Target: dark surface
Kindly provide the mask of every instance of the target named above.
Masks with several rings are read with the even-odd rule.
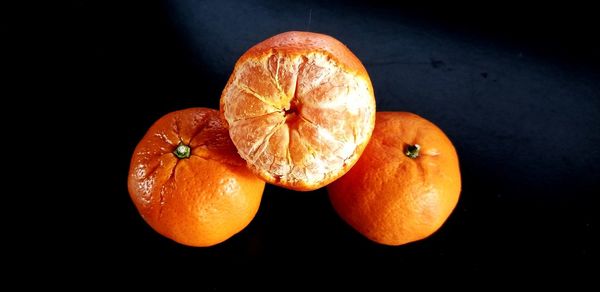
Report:
[[[288,3],[276,1],[203,1],[181,0],[166,2],[111,5],[86,2],[70,5],[73,12],[65,25],[75,41],[69,50],[74,94],[90,100],[91,127],[96,131],[95,144],[103,147],[94,156],[102,175],[89,179],[95,213],[87,213],[79,223],[86,224],[89,238],[72,244],[82,258],[93,255],[123,255],[127,258],[174,259],[184,264],[271,260],[283,268],[300,263],[321,267],[359,269],[357,262],[391,264],[392,268],[422,270],[450,268],[468,273],[493,271],[586,271],[598,249],[590,239],[597,234],[597,205],[592,202],[600,187],[600,123],[599,46],[590,42],[598,24],[589,8],[503,6],[499,7],[405,7],[376,2]],[[399,247],[380,246],[365,239],[337,217],[324,190],[303,193],[267,186],[259,214],[244,231],[224,243],[210,248],[188,248],[161,237],[145,224],[130,201],[126,186],[129,159],[137,142],[156,119],[173,110],[199,106],[217,108],[220,94],[237,58],[252,45],[272,35],[289,30],[307,30],[332,35],[347,45],[364,63],[372,79],[379,111],[390,110],[410,111],[429,119],[446,132],[458,150],[464,186],[458,206],[443,228],[426,240]]]

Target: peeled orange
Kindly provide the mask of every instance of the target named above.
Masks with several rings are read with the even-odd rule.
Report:
[[[291,189],[305,191],[322,187],[346,173],[358,159],[369,141],[375,122],[375,103],[372,85],[365,68],[353,53],[339,41],[327,35],[307,32],[287,32],[272,37],[252,47],[238,60],[221,97],[221,109],[229,126],[229,134],[240,155],[254,172],[268,182]]]

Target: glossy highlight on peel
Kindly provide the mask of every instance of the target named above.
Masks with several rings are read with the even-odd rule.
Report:
[[[140,214],[149,225],[160,234],[182,244],[193,246],[211,246],[226,240],[246,227],[254,217],[259,207],[265,183],[248,170],[245,162],[239,156],[229,137],[226,123],[221,116],[219,111],[205,108],[193,108],[170,113],[159,119],[148,131],[138,144],[132,157],[128,179],[129,194]]]
[[[327,186],[331,203],[340,217],[365,237],[382,244],[391,245],[399,245],[426,238],[438,230],[450,215],[458,201],[461,188],[461,178],[458,157],[453,145],[446,135],[434,124],[414,114],[403,112],[378,112],[376,126],[371,140],[357,164],[344,176]]]

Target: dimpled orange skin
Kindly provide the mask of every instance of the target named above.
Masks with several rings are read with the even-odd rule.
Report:
[[[137,146],[132,157],[128,180],[128,187],[131,198],[144,220],[160,234],[182,244],[193,246],[211,246],[224,241],[239,232],[251,222],[259,207],[265,183],[248,170],[244,161],[237,155],[236,150],[229,138],[225,122],[217,110],[202,108],[193,108],[170,113],[159,119],[149,130]],[[174,152],[180,143],[187,145],[191,151],[189,158],[178,158]]]
[[[245,159],[252,170],[267,182],[294,190],[307,191],[322,187],[341,176],[356,163],[371,136],[375,120],[375,102],[372,85],[366,70],[359,60],[344,44],[327,35],[307,32],[286,32],[272,37],[254,46],[241,56],[221,96],[221,109],[229,125],[231,138],[241,157]]]
[[[439,128],[430,122],[414,114],[402,112],[378,112],[376,126],[371,140],[357,164],[344,176],[327,187],[330,199],[337,213],[350,225],[366,237],[378,243],[389,245],[399,245],[423,239],[438,230],[448,217],[457,204],[461,188],[461,181],[457,154],[451,142]],[[416,144],[420,146],[419,155],[413,159],[406,155],[407,147]]]

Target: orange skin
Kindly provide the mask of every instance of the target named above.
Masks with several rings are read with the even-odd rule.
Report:
[[[439,128],[430,122],[414,114],[402,112],[378,112],[376,125],[370,142],[357,164],[344,176],[328,186],[329,197],[337,213],[350,225],[366,237],[378,243],[389,245],[399,245],[426,238],[440,228],[457,204],[461,188],[461,181],[457,154],[451,142]],[[419,150],[414,149],[415,144],[420,146]]]
[[[191,246],[211,246],[226,240],[246,227],[254,217],[259,207],[265,183],[248,170],[244,161],[237,155],[236,150],[229,138],[225,122],[218,111],[204,108],[193,108],[170,113],[159,119],[148,131],[137,146],[132,157],[128,180],[128,187],[131,198],[144,220],[159,233],[179,243]]]
[[[267,182],[294,190],[307,191],[323,187],[343,175],[355,164],[369,141],[375,122],[375,102],[372,85],[366,70],[359,60],[344,44],[329,36],[317,33],[292,31],[276,35],[254,46],[241,56],[221,96],[221,109],[229,125],[230,136],[239,153],[253,171]]]

